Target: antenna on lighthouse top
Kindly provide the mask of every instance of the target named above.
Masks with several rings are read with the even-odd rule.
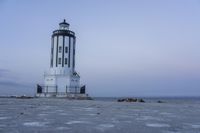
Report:
[[[59,25],[60,29],[64,30],[68,30],[70,25],[71,24],[66,23],[66,20],[64,18],[63,22],[59,23]]]

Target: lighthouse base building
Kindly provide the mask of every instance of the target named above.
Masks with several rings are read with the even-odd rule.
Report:
[[[85,85],[81,85],[80,82],[80,78],[79,74],[75,71],[75,55],[76,37],[74,32],[69,30],[69,24],[65,22],[65,20],[59,24],[59,29],[54,31],[53,32],[51,39],[51,46],[50,69],[46,72],[44,74],[44,85],[37,85],[37,90],[36,97],[60,97],[79,98],[88,98],[88,95],[86,94]]]

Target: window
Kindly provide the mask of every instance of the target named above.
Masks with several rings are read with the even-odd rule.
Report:
[[[59,64],[61,64],[61,58],[59,58],[58,63]]]
[[[65,64],[67,64],[67,58],[65,58]]]
[[[65,53],[68,53],[68,47],[65,47]]]
[[[59,45],[59,53],[61,53],[62,49],[61,45],[60,47]]]

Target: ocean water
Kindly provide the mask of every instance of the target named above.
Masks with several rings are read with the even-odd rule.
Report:
[[[110,133],[200,133],[200,98],[142,98],[147,102],[143,103],[133,103],[117,102],[117,98],[93,98],[96,100],[78,100],[56,99],[51,98],[47,99],[43,98],[26,99],[4,98],[0,98],[0,133],[95,133],[103,133],[101,132]],[[157,103],[158,99],[164,102],[162,103]]]

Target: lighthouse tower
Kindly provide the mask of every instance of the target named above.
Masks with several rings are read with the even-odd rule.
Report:
[[[51,38],[51,45],[50,64],[50,68],[44,75],[44,85],[37,85],[37,92],[36,96],[43,97],[50,97],[54,96],[59,97],[72,97],[75,95],[85,96],[85,86],[80,86],[80,78],[79,74],[75,71],[75,57],[76,49],[75,51],[76,43],[76,37],[74,32],[68,29],[70,25],[65,20],[59,24],[59,29],[55,30],[52,35]]]

